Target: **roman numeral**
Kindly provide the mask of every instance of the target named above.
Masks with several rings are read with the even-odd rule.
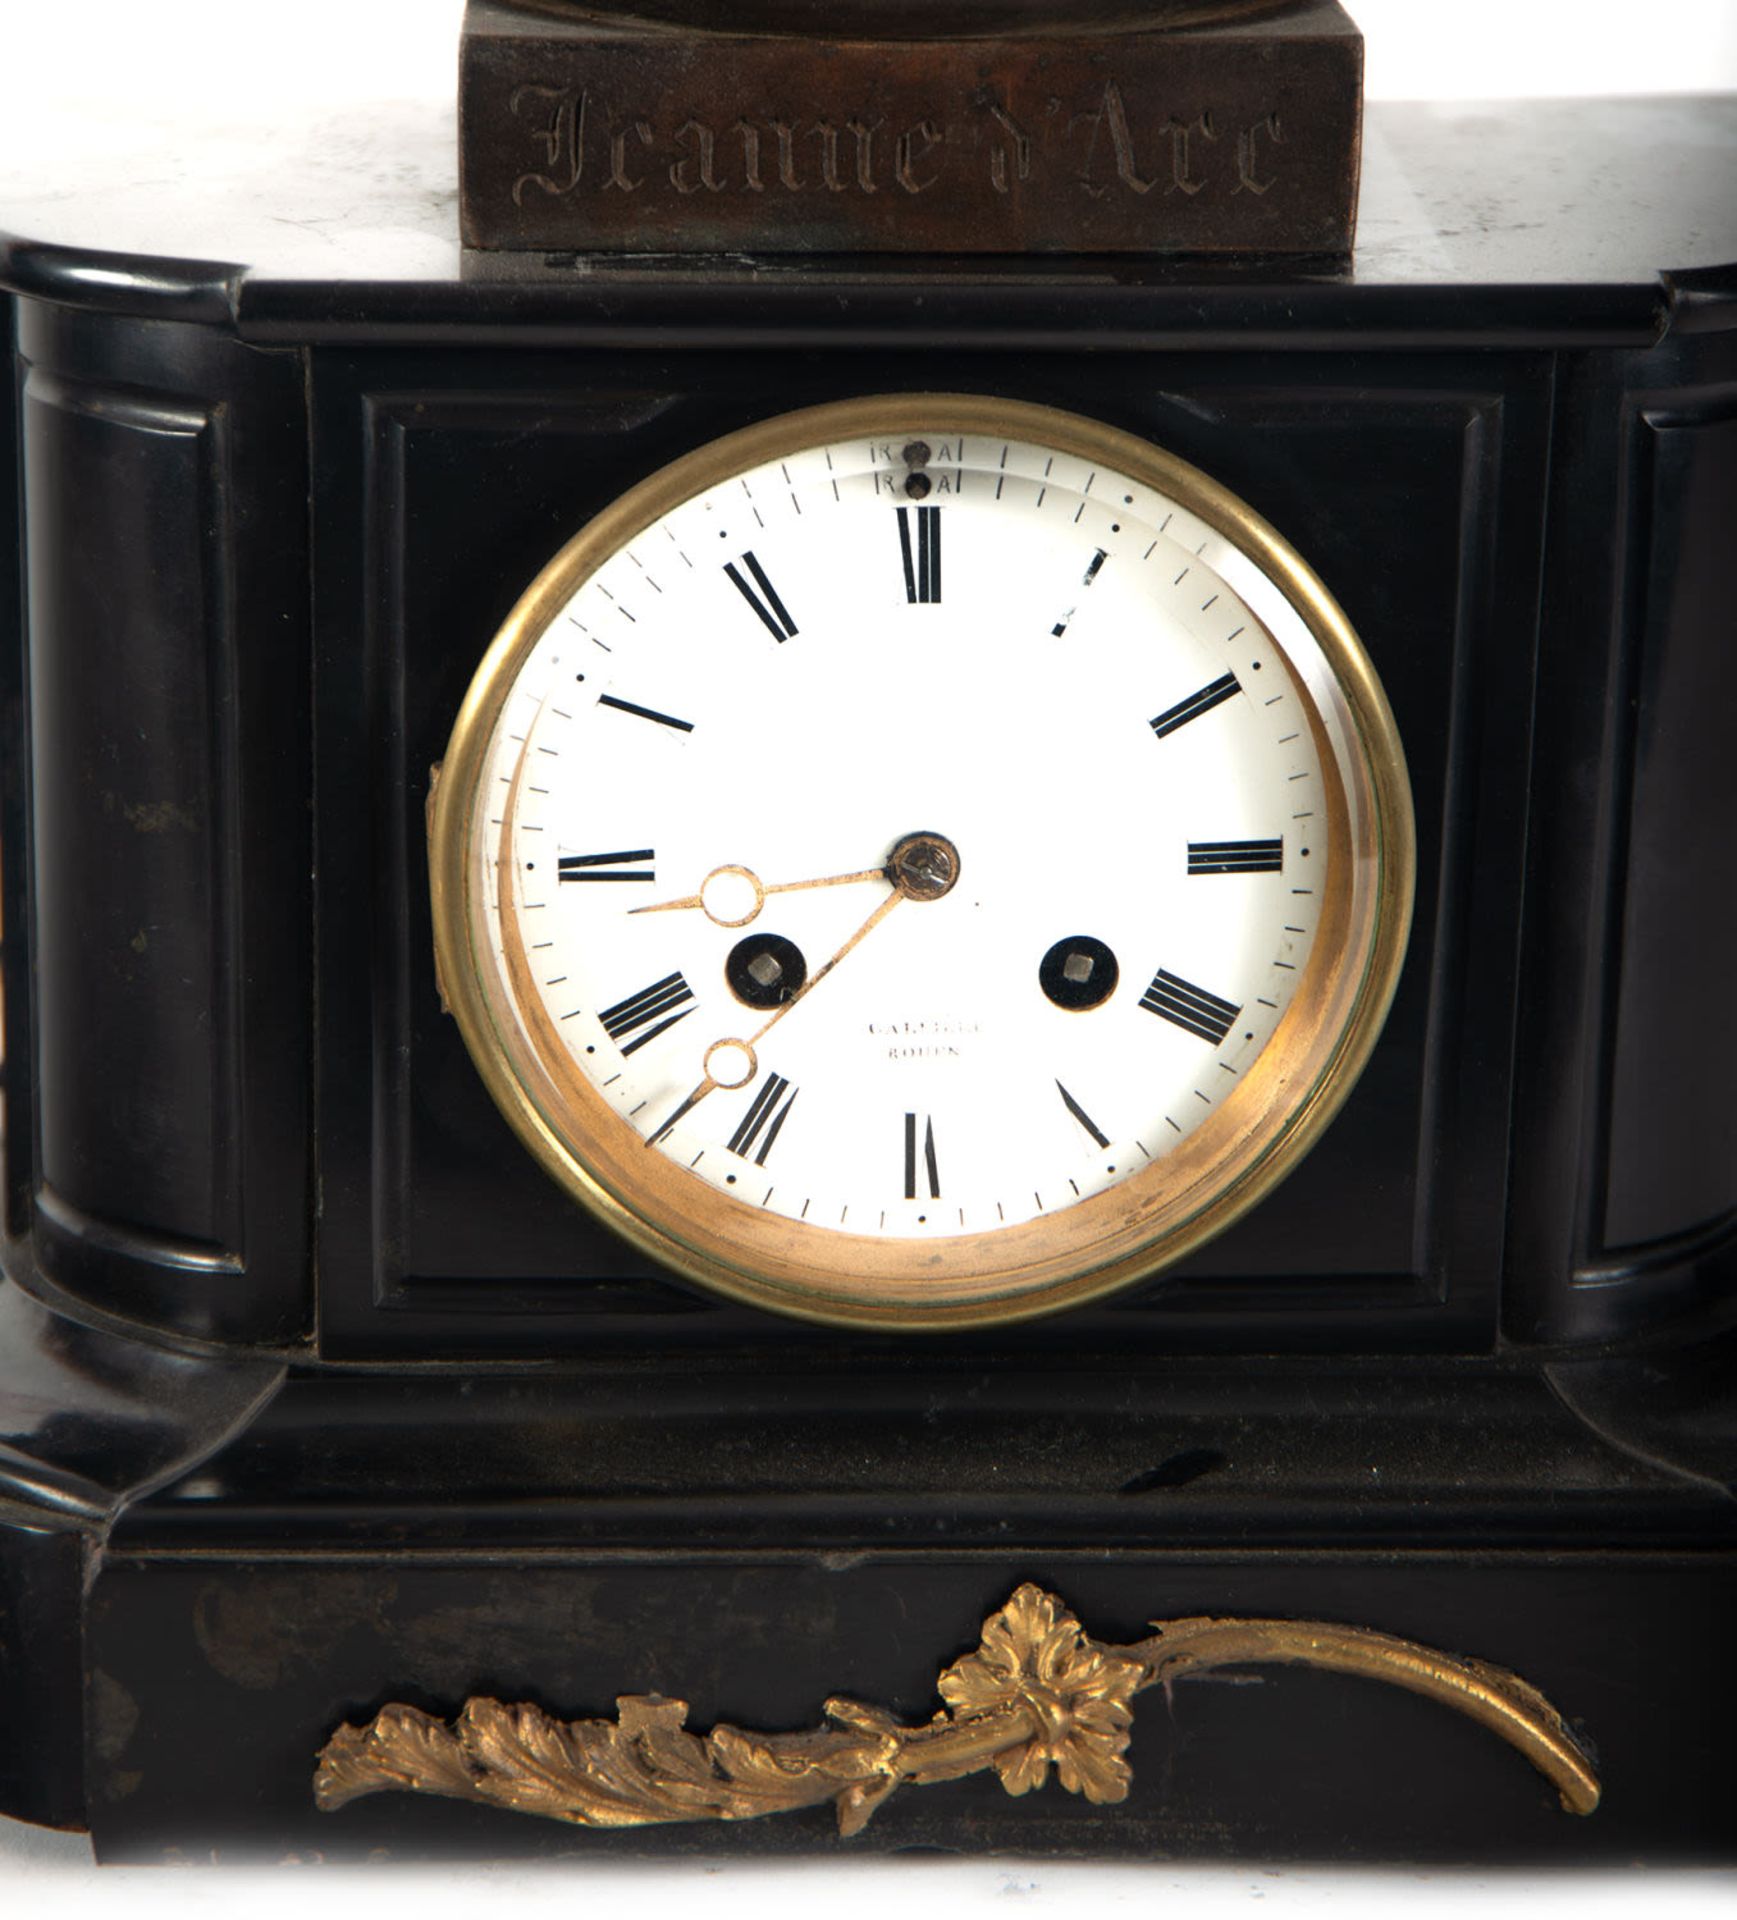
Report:
[[[641,705],[624,700],[612,695],[605,694],[599,697],[599,704],[683,732],[694,731],[693,723]]]
[[[645,883],[655,881],[655,873],[651,867],[638,867],[635,863],[652,861],[655,857],[652,849],[583,855],[562,855],[558,859],[559,881],[563,883]],[[621,871],[609,871],[614,868],[630,869]]]
[[[1107,1137],[1063,1084],[1057,1079],[1056,1086],[1067,1109],[1100,1148],[1107,1148],[1110,1143]]]
[[[919,1162],[918,1114],[908,1112],[904,1117],[904,1192],[906,1200],[917,1198]],[[921,1156],[931,1199],[940,1199],[941,1193],[932,1118],[925,1121],[921,1150]]]
[[[1215,1045],[1222,1045],[1232,1025],[1240,1015],[1242,1008],[1160,969],[1139,1003],[1142,1008]]]
[[[631,1055],[693,1012],[694,996],[681,974],[676,972],[603,1011],[599,1017],[607,1033],[620,1044],[628,1033],[638,1035],[620,1048],[624,1055]],[[682,1012],[671,1012],[680,1006]]]
[[[1233,697],[1240,691],[1240,684],[1234,673],[1226,673],[1151,720],[1150,725],[1158,738],[1164,738]]]
[[[900,507],[897,512],[908,604],[939,604],[941,600],[941,515],[938,507],[916,508],[917,536],[913,546],[911,526],[911,509]]]
[[[763,1167],[798,1095],[785,1078],[773,1074],[755,1096],[743,1120],[728,1142],[728,1149],[744,1157],[752,1157],[756,1165]]]
[[[798,629],[755,555],[750,550],[739,557],[752,576],[755,585],[750,585],[734,563],[727,564],[723,570],[776,641],[781,643],[797,635]]]
[[[1278,872],[1283,870],[1283,839],[1206,843],[1188,843],[1188,870],[1189,876],[1206,875]]]
[[[1083,576],[1082,586],[1089,589],[1095,582],[1108,557],[1106,550],[1098,549]],[[1063,637],[1077,610],[1077,603],[1052,629],[1052,637]]]

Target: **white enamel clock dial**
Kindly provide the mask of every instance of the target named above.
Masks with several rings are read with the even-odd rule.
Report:
[[[494,1095],[539,1159],[580,1199],[691,1278],[811,1318],[915,1328],[1021,1316],[1097,1293],[1175,1258],[1255,1201],[1327,1121],[1371,1047],[1396,977],[1411,899],[1411,825],[1402,758],[1379,687],[1343,617],[1299,558],[1243,504],[1182,463],[1097,424],[1013,402],[923,396],[821,407],[708,446],[634,490],[575,538],[532,585],[479,670],[443,770],[433,844],[437,948],[449,1001]]]

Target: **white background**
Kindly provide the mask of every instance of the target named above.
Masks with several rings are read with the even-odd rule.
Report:
[[[1325,1914],[1350,1920],[1425,1920],[1477,1910],[1481,1920],[1537,1912],[1583,1920],[1661,1920],[1737,1913],[1737,1874],[1647,1873],[1554,1876],[1089,1866],[983,1861],[583,1869],[482,1867],[434,1872],[185,1871],[91,1868],[86,1843],[0,1821],[0,1911],[10,1920],[73,1920],[98,1908],[134,1919],[247,1910],[251,1920],[304,1920],[310,1902],[341,1917],[386,1899],[427,1920],[468,1914],[505,1896],[603,1915],[643,1907],[650,1917],[678,1903],[716,1920],[812,1915],[851,1920],[894,1904],[909,1912],[1044,1920],[1123,1913],[1206,1920],[1234,1914]],[[19,126],[44,74],[74,75],[83,125],[153,93],[203,101],[227,95],[244,114],[270,116],[276,104],[434,98],[449,90],[462,0],[0,0],[0,208],[8,175],[7,121]],[[1388,99],[1737,90],[1737,0],[1349,0],[1367,38],[1369,96]]]
[[[280,99],[337,101],[430,96],[450,87],[463,0],[0,0],[0,102],[26,103],[38,92],[43,72],[74,74],[91,132],[107,105],[134,103],[148,88],[260,118]],[[1349,0],[1367,41],[1367,90],[1371,98],[1442,98],[1737,90],[1737,0]],[[725,18],[732,0],[715,0]]]

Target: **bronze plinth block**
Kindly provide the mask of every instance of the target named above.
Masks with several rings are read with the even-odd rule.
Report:
[[[807,0],[623,0],[608,6],[469,0],[460,64],[462,236],[469,247],[647,253],[767,253],[1330,255],[1349,252],[1355,213],[1361,121],[1362,37],[1336,0],[932,0],[857,0],[821,9]]]

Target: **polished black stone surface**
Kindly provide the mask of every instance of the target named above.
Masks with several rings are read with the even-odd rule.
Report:
[[[0,721],[6,1059],[0,1472],[0,1808],[93,1831],[111,1858],[302,1845],[338,1852],[831,1849],[824,1821],[610,1838],[398,1797],[315,1815],[312,1755],[336,1724],[400,1697],[445,1713],[489,1688],[577,1716],[658,1687],[750,1725],[811,1725],[832,1690],[925,1715],[937,1674],[1022,1578],[1049,1582],[1106,1638],[1181,1611],[1321,1613],[1520,1668],[1600,1749],[1607,1804],[1579,1822],[1488,1736],[1403,1695],[1303,1673],[1143,1705],[1128,1807],[1007,1798],[991,1779],[902,1798],[868,1844],[1233,1858],[1729,1860],[1737,1517],[1737,1206],[1722,979],[1737,768],[1722,739],[1737,478],[1737,113],[1727,101],[1377,112],[1357,260],[1348,274],[946,264],[537,261],[497,277],[461,260],[450,221],[448,128],[418,106],[381,113],[346,147],[313,122],[259,130],[256,171],[199,167],[210,128],[102,194],[21,172],[0,193],[11,379],[1,385]],[[1393,1022],[1352,1103],[1296,1178],[1184,1271],[1045,1326],[945,1341],[846,1338],[700,1299],[575,1215],[516,1149],[440,1010],[429,957],[421,805],[459,697],[518,588],[591,512],[681,451],[752,419],[849,392],[952,387],[1050,400],[1147,434],[1226,480],[1310,555],[1361,630],[1399,712],[1419,808],[1421,911]],[[367,223],[340,222],[360,166],[375,166]]]

